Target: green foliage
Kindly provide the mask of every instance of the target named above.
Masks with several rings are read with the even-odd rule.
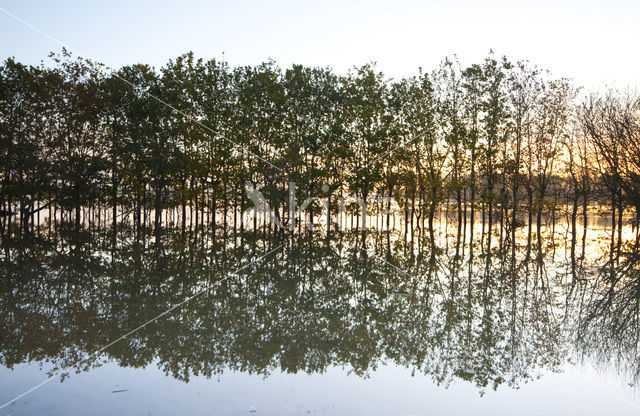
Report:
[[[75,211],[97,201],[126,206],[152,205],[159,212],[166,207],[191,205],[195,201],[245,203],[244,185],[247,181],[259,187],[273,207],[283,207],[288,200],[288,182],[296,182],[299,196],[308,197],[349,194],[363,199],[375,194],[395,197],[405,207],[431,213],[453,196],[459,204],[479,201],[504,208],[517,206],[519,189],[526,189],[538,207],[565,172],[558,164],[565,157],[576,91],[567,80],[550,78],[548,74],[519,61],[516,65],[490,54],[482,63],[461,68],[456,58],[446,59],[435,71],[392,81],[369,63],[341,76],[328,69],[294,65],[284,71],[271,61],[255,66],[231,68],[225,61],[196,59],[192,53],[181,55],[158,70],[142,64],[126,66],[108,74],[100,64],[74,57],[64,50],[54,57],[54,68],[25,66],[10,58],[0,67],[0,151],[2,183],[0,205],[18,207],[27,219],[51,202]],[[631,167],[624,180],[637,174],[637,159],[629,158]],[[307,207],[310,215],[320,207],[317,202]],[[578,141],[586,146],[580,154],[588,154],[589,141]],[[637,193],[635,187],[627,186],[629,196]]]

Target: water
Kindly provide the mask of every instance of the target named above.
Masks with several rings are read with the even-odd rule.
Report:
[[[321,230],[305,235],[269,236],[260,232],[213,237],[209,231],[164,230],[160,236],[122,228],[118,231],[55,226],[25,238],[4,237],[0,267],[0,401],[1,405],[53,376],[52,380],[0,410],[0,415],[223,414],[411,415],[452,414],[638,414],[640,403],[635,387],[640,369],[638,349],[640,292],[640,259],[632,253],[633,231],[625,228],[625,243],[612,253],[606,223],[593,221],[583,242],[580,228],[572,250],[571,232],[561,223],[545,228],[539,246],[535,234],[528,244],[526,227],[518,230],[515,248],[496,231],[489,254],[487,234],[462,232],[441,222],[434,241],[417,233],[411,240],[398,233],[370,231],[363,243],[361,233],[347,231],[327,237]]]

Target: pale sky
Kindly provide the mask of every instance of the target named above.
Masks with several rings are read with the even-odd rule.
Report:
[[[444,58],[455,53],[463,64],[481,61],[490,49],[513,60],[526,59],[552,71],[555,75],[573,78],[576,84],[592,89],[607,85],[640,87],[638,42],[640,38],[640,1],[622,0],[546,1],[346,1],[176,1],[172,2],[121,0],[96,2],[0,0],[0,6],[67,45],[72,51],[114,67],[140,62],[160,66],[169,59],[191,50],[199,57],[208,58],[224,56],[231,65],[257,64],[271,57],[283,68],[295,63],[316,66],[330,66],[339,74],[354,66],[373,61],[391,78],[414,74],[420,66],[430,71]],[[22,62],[37,64],[51,51],[60,51],[59,45],[0,11],[0,58],[14,56]]]

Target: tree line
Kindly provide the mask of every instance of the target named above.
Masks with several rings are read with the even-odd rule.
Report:
[[[252,204],[245,192],[246,183],[260,189],[278,222],[289,225],[296,212],[290,209],[290,182],[295,183],[298,198],[315,200],[307,205],[303,214],[311,223],[325,213],[328,224],[344,200],[363,231],[367,214],[391,210],[391,196],[403,216],[405,230],[416,228],[433,234],[433,222],[439,208],[455,208],[459,224],[472,225],[481,214],[483,230],[499,227],[501,239],[515,238],[516,227],[536,225],[539,237],[544,215],[565,209],[575,233],[581,216],[586,225],[588,206],[606,206],[620,245],[625,210],[632,208],[640,216],[640,101],[635,93],[611,90],[601,93],[581,94],[568,78],[558,78],[528,62],[513,62],[490,53],[482,62],[463,67],[455,57],[444,60],[435,70],[396,80],[388,78],[369,63],[340,76],[328,68],[295,65],[283,71],[272,60],[255,66],[232,67],[222,60],[202,60],[187,52],[158,69],[140,63],[111,71],[96,62],[71,56],[66,50],[52,57],[54,65],[27,66],[10,57],[0,67],[0,198],[3,234],[12,227],[28,231],[42,210],[80,224],[88,209],[95,210],[113,225],[130,221],[137,227],[160,226],[171,211],[181,221],[223,228],[249,227],[239,214]],[[368,202],[361,206],[350,201],[351,196]]]

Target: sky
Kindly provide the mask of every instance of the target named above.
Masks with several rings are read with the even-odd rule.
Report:
[[[329,67],[340,73],[372,61],[389,77],[396,78],[416,74],[419,67],[431,71],[446,57],[455,54],[463,65],[482,61],[491,49],[513,61],[526,60],[551,71],[555,76],[572,78],[576,84],[590,90],[612,87],[640,88],[640,54],[637,46],[640,39],[640,0],[528,1],[347,1],[184,1],[176,2],[121,0],[95,2],[0,0],[0,7],[59,41],[75,54],[101,62],[112,68],[135,63],[147,63],[159,68],[168,60],[189,51],[205,59],[224,57],[231,65],[254,65],[271,58],[284,68],[294,64]],[[52,51],[60,52],[60,45],[0,10],[0,58],[14,57],[27,64],[39,64]]]

